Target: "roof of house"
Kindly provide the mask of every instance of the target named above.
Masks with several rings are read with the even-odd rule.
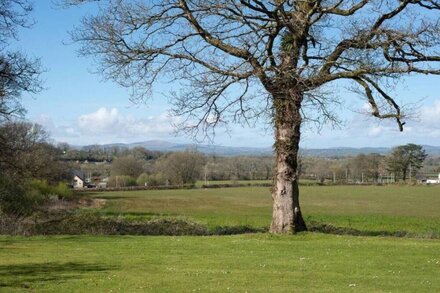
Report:
[[[85,177],[85,173],[83,171],[79,170],[73,170],[73,177],[77,176],[78,177],[82,180],[84,181]]]

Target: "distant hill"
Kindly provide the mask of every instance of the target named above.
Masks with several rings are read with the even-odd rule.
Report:
[[[181,151],[189,149],[195,149],[202,153],[209,154],[215,154],[225,156],[252,155],[262,156],[267,155],[272,155],[272,148],[268,147],[266,148],[244,147],[240,147],[220,146],[216,145],[194,144],[183,144],[173,143],[165,141],[151,140],[153,141],[149,141],[127,144],[126,146],[129,148],[137,147],[140,146],[150,150],[165,151]]]
[[[314,149],[302,149],[302,154],[306,156],[329,157],[336,157],[355,156],[361,154],[365,154],[376,153],[384,155],[388,154],[391,150],[391,148],[379,147],[352,148],[350,147],[335,147],[337,148]],[[439,150],[440,152],[440,147]]]
[[[125,148],[143,147],[149,150],[162,151],[162,152],[179,151],[190,149],[196,149],[201,152],[210,155],[214,154],[222,156],[237,156],[241,155],[264,156],[269,156],[273,154],[273,151],[271,147],[263,147],[259,148],[255,147],[238,147],[198,144],[191,144],[173,143],[168,141],[156,140],[152,140],[148,141],[125,144],[119,143],[100,145],[104,148],[118,147]],[[337,147],[335,148],[324,148],[320,149],[314,148],[305,148],[300,151],[305,156],[334,157],[355,156],[362,153],[366,154],[371,153],[388,154],[391,150],[391,148],[381,147],[366,147],[362,148],[342,147]],[[424,145],[423,147],[429,155],[440,156],[440,146],[432,146]],[[93,146],[83,146],[82,148],[86,149]]]

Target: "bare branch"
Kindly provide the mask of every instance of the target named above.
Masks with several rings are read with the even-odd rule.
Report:
[[[100,56],[100,70],[106,77],[114,79],[123,85],[143,89],[136,94],[144,96],[151,92],[153,84],[163,75],[171,81],[178,81],[190,88],[189,93],[200,93],[187,101],[190,106],[179,114],[188,115],[192,110],[199,113],[201,121],[217,116],[216,112],[236,106],[240,116],[245,117],[243,101],[253,102],[249,95],[255,95],[256,90],[246,90],[245,99],[240,99],[225,108],[218,105],[217,94],[226,99],[226,93],[237,84],[258,84],[258,89],[272,96],[289,95],[289,88],[295,88],[301,92],[310,93],[331,82],[342,79],[354,80],[368,92],[364,86],[377,93],[379,98],[391,104],[397,113],[398,109],[388,94],[373,81],[382,78],[396,78],[409,74],[440,74],[440,20],[432,13],[440,8],[435,0],[407,0],[399,1],[387,0],[380,4],[367,0],[352,1],[340,0],[326,2],[318,1],[200,0],[182,0],[144,1],[132,0],[128,1],[103,1],[101,14],[85,19],[82,30],[76,30],[73,35],[75,40],[83,42],[82,54]],[[95,1],[67,0],[68,5]],[[379,118],[389,118],[387,114],[372,112]],[[317,96],[314,103],[321,108],[326,103],[319,103]],[[419,16],[425,11],[430,11],[426,19]],[[321,111],[322,115],[331,117],[326,111]],[[400,129],[404,122],[398,122]]]

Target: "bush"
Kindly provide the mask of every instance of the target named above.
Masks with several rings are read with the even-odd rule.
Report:
[[[9,216],[13,216],[15,218],[20,218],[25,217],[29,215],[34,211],[35,207],[43,201],[39,194],[32,192],[22,185],[20,185],[3,177],[0,177],[0,206],[1,212]]]
[[[61,182],[54,186],[55,185],[50,185],[44,180],[32,180],[28,186],[28,191],[31,192],[35,193],[35,192],[40,194],[40,196],[47,198],[53,197],[62,198],[67,198],[71,196],[72,194],[72,190],[68,188],[69,187],[65,184]]]
[[[22,183],[9,180],[1,176],[0,181],[0,208],[3,213],[18,218],[29,216],[50,199],[54,197],[59,198],[66,198],[72,196],[72,191],[68,188],[66,184],[60,183],[55,186],[50,185],[44,180],[36,180],[26,181]]]
[[[163,186],[167,184],[167,180],[163,174],[159,172],[159,173],[149,175],[145,173],[143,173],[138,177],[136,181],[138,186],[145,186],[145,183],[147,183],[147,186]]]
[[[150,185],[149,182],[149,175],[145,173],[140,174],[136,181],[138,186],[145,186],[145,182],[146,183],[149,185]]]
[[[73,194],[72,189],[69,188],[67,184],[61,182],[54,186],[53,189],[54,194],[58,195],[59,198],[68,198],[72,196]]]
[[[77,235],[81,234],[98,235],[187,235],[208,235],[209,233],[205,227],[197,223],[181,219],[157,219],[145,221],[129,221],[119,218],[106,218],[96,214],[84,213],[80,213],[65,217],[62,219],[38,224],[28,230],[26,233],[36,235],[55,235],[60,234]]]
[[[136,186],[137,184],[136,179],[130,176],[124,176],[126,175],[122,176],[113,176],[109,178],[107,185],[109,187],[125,187]]]

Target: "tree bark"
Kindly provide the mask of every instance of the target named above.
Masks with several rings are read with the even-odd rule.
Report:
[[[301,92],[291,91],[281,96],[274,96],[275,141],[276,159],[275,186],[272,193],[273,203],[273,214],[272,223],[270,229],[270,233],[283,234],[294,233],[308,230],[302,216],[299,202],[298,173],[298,155],[300,138],[301,116],[300,108],[303,96]]]

